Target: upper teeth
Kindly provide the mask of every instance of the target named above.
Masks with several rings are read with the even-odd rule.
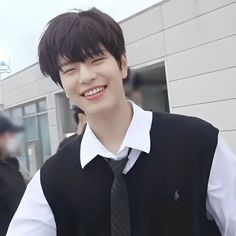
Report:
[[[90,96],[95,94],[104,90],[104,87],[97,87],[99,88],[95,88],[84,93],[85,96]]]

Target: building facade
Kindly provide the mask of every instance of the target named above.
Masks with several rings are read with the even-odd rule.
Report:
[[[228,0],[166,0],[132,16],[120,22],[125,38],[128,61],[131,69],[132,80],[131,84],[126,85],[128,96],[140,105],[149,110],[176,113],[199,117],[208,121],[220,129],[221,134],[234,152],[236,153],[236,28],[236,1]],[[26,130],[22,136],[22,155],[29,170],[34,173],[50,155],[56,152],[59,142],[64,138],[66,134],[75,131],[75,126],[71,110],[71,105],[61,89],[54,84],[49,78],[45,78],[40,72],[38,62],[25,69],[1,81],[1,98],[2,108],[6,115],[18,122],[25,125]]]

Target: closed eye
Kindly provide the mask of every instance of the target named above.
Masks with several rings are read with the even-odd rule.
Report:
[[[99,57],[101,58],[97,58],[93,60],[92,59],[92,63],[95,63],[101,61],[105,59],[104,57]]]
[[[71,68],[69,69],[65,69],[67,70],[63,71],[63,74],[66,74],[75,70],[77,70],[75,68]]]

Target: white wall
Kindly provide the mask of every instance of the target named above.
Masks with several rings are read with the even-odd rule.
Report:
[[[196,116],[203,118],[219,128],[222,134],[233,150],[236,154],[236,39],[236,0],[166,0],[147,9],[125,20],[120,23],[124,33],[129,64],[132,68],[137,68],[157,63],[163,61],[165,62],[168,91],[171,112]],[[55,98],[53,94],[60,89],[51,81],[44,78],[40,72],[37,64],[3,81],[4,103],[6,108],[34,100],[41,97],[46,97],[48,106],[49,116],[49,125],[52,151],[56,149],[59,140],[56,112]]]
[[[8,78],[3,80],[2,83],[4,95],[4,107],[7,108],[13,106],[17,104],[21,104],[31,100],[36,100],[37,98],[46,96],[49,93],[58,90],[58,87],[50,80],[44,77],[41,73],[38,64],[35,64],[22,71],[13,75]]]
[[[140,67],[161,61],[165,62],[170,108],[171,112],[200,117],[208,121],[220,129],[221,133],[236,154],[236,46],[236,1],[228,0],[169,0],[150,8],[146,11],[129,18],[121,22],[121,26],[125,34],[128,58],[131,67]]]
[[[165,50],[165,46],[164,39],[162,18],[161,13],[161,9],[160,5],[155,6],[157,7],[152,7],[148,10],[136,15],[121,22],[121,27],[123,31],[126,43],[126,48],[129,66],[133,67],[155,60],[162,58],[166,54]]]
[[[171,111],[175,113],[185,114],[199,117],[208,121],[220,129],[221,133],[229,144],[234,152],[236,152],[236,59],[236,2],[225,0],[220,1],[202,0],[195,1],[193,0],[172,0],[163,5],[163,23],[166,28],[165,33],[167,76],[169,83],[169,91],[171,98]],[[182,8],[179,6],[181,1]]]

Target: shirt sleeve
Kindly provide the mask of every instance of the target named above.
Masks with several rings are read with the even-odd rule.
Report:
[[[56,236],[56,227],[54,217],[50,207],[43,193],[40,181],[40,171],[38,171],[28,185],[24,195],[18,208],[11,222],[6,236],[23,236],[27,235],[42,236]]]
[[[208,191],[206,205],[208,213],[214,218],[220,230],[222,236],[236,236],[236,157],[225,143],[222,138],[219,137],[213,161],[208,184]]]

